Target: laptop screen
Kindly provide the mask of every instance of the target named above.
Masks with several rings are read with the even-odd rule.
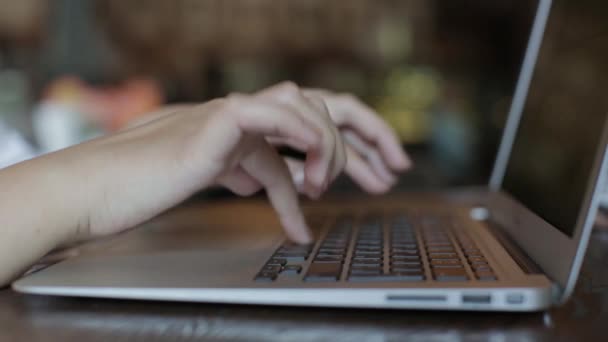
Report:
[[[608,2],[604,0],[556,0],[553,5],[545,30],[545,34],[513,147],[503,183],[503,189],[531,210],[568,236],[572,237],[584,199],[604,126],[608,116],[608,21],[604,18],[608,10]]]

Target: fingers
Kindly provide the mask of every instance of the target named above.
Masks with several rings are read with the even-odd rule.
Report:
[[[278,104],[271,104],[260,101],[241,95],[232,95],[228,100],[227,108],[224,108],[225,112],[235,118],[239,128],[244,132],[285,138],[296,142],[295,148],[303,148],[307,149],[316,147],[319,143],[321,136],[320,129],[303,118],[301,114],[289,106]]]
[[[304,163],[299,160],[291,158],[283,158],[286,164],[291,175],[292,181],[298,192],[305,193],[304,182],[305,184],[305,178]]]
[[[387,192],[390,188],[392,184],[385,181],[379,177],[377,175],[366,161],[355,151],[351,148],[347,146],[347,163],[345,171],[362,189],[369,193],[376,194],[381,194]]]
[[[343,130],[342,135],[349,146],[359,157],[365,161],[368,166],[372,169],[377,178],[384,183],[389,184],[390,187],[396,182],[396,178],[391,171],[381,156],[379,151],[371,146],[360,138],[357,134],[349,130]]]
[[[288,237],[292,240],[299,243],[310,243],[312,240],[312,235],[305,221],[299,205],[296,189],[295,189],[286,165],[282,159],[270,145],[261,138],[257,143],[255,150],[241,162],[242,169],[265,188],[269,199],[272,205],[276,211]]]
[[[394,171],[402,171],[411,167],[412,163],[408,156],[401,147],[399,139],[393,129],[387,124],[370,108],[355,97],[350,95],[338,95],[322,90],[306,90],[306,94],[316,94],[323,97],[330,111],[330,114],[338,126],[347,126],[353,129],[365,139],[374,144],[379,150],[383,159]]]
[[[262,186],[258,181],[251,176],[241,167],[237,166],[227,174],[218,179],[218,184],[224,186],[230,190],[234,193],[241,196],[249,196],[254,194],[261,190]]]
[[[346,164],[346,157],[343,140],[338,130],[331,118],[323,100],[316,96],[305,97],[297,86],[291,83],[284,83],[265,90],[256,95],[267,101],[290,107],[295,111],[299,112],[302,118],[319,129],[322,133],[319,142],[319,148],[308,151],[305,168],[305,186],[307,194],[315,199],[320,193],[326,190],[330,182],[339,174]]]

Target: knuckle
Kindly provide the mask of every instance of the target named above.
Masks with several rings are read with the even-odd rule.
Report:
[[[281,83],[280,83],[278,87],[278,89],[283,95],[284,96],[291,98],[297,97],[301,96],[301,91],[298,85],[291,81],[285,81]]]
[[[341,93],[337,95],[337,99],[338,98],[343,101],[348,102],[357,102],[359,101],[357,97],[350,93]]]
[[[225,108],[230,109],[237,108],[242,105],[243,101],[245,101],[246,97],[245,95],[238,93],[231,93],[225,97],[224,100],[224,104]]]
[[[223,99],[221,110],[222,116],[237,117],[242,113],[242,109],[245,104],[247,100],[247,96],[237,93],[231,93]]]

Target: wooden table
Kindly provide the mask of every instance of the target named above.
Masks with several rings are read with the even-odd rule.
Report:
[[[102,341],[215,340],[271,341],[276,340],[299,341],[462,341],[466,340],[485,341],[534,341],[538,340],[557,341],[608,341],[608,271],[608,230],[595,229],[576,294],[565,306],[540,313],[517,314],[336,309],[222,305],[65,298],[21,295],[7,289],[0,290],[0,341],[29,341],[44,340],[67,341]]]

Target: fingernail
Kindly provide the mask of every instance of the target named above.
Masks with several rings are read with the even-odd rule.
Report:
[[[301,188],[303,187],[305,179],[305,175],[303,170],[296,170],[293,175],[293,180],[296,187]]]

